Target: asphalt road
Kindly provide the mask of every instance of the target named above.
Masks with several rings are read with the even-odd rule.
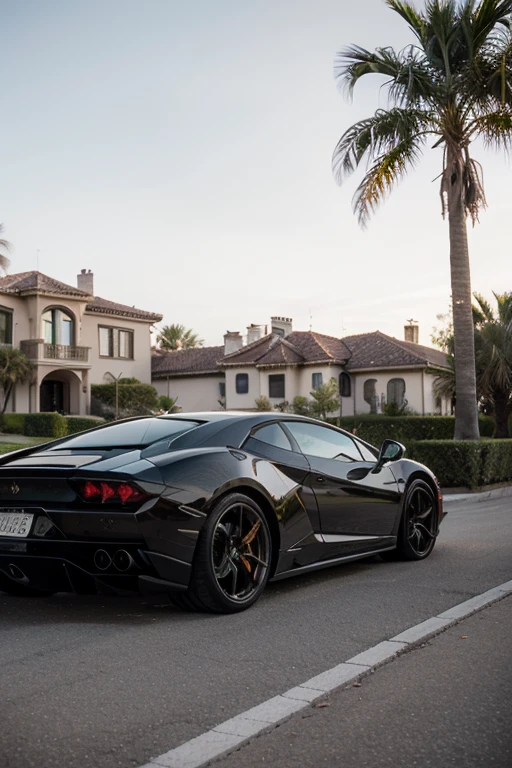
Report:
[[[238,616],[185,615],[170,607],[155,608],[136,598],[78,598],[67,594],[40,600],[0,596],[0,689],[1,695],[0,764],[4,768],[61,768],[106,768],[138,766],[221,722],[450,607],[512,578],[512,499],[483,502],[452,502],[432,557],[421,563],[384,563],[377,558],[270,585],[257,606]],[[399,660],[375,674],[388,674]],[[284,741],[276,748],[287,754],[288,742]],[[484,675],[478,664],[470,674]],[[420,654],[412,651],[409,659],[420,659]],[[378,689],[373,700],[377,707]]]

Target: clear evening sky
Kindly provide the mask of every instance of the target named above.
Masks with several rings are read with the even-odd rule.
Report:
[[[350,104],[334,85],[332,66],[336,51],[353,42],[371,49],[379,45],[404,46],[413,39],[405,24],[379,0],[0,0],[2,27],[2,95],[0,220],[13,247],[11,273],[34,269],[39,248],[39,270],[74,286],[80,268],[94,270],[96,295],[164,314],[164,323],[180,322],[192,328],[210,344],[220,344],[225,330],[242,330],[250,323],[266,323],[272,314],[292,316],[295,330],[312,329],[337,336],[379,329],[402,338],[404,320],[412,317],[420,322],[420,341],[428,344],[436,314],[447,311],[450,295],[448,225],[441,219],[437,177],[441,170],[441,151],[426,149],[424,162],[401,183],[364,232],[359,228],[350,206],[357,178],[338,189],[332,178],[330,162],[335,141],[350,124],[387,105],[380,79],[365,78]],[[488,206],[470,237],[473,289],[487,295],[512,289],[510,255],[512,167],[509,159],[475,146],[475,157],[483,162]]]

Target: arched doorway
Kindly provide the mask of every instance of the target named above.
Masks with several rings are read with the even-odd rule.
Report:
[[[42,412],[57,412],[65,414],[77,414],[81,411],[79,402],[81,381],[78,376],[72,371],[60,371],[56,370],[47,374],[41,382],[39,395],[40,399],[39,410]]]

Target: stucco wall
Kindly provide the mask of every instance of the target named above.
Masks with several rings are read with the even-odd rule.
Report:
[[[439,413],[433,391],[433,383],[435,375],[427,374],[421,370],[402,370],[396,369],[387,371],[371,371],[355,374],[355,405],[357,413],[370,413],[370,405],[364,401],[364,382],[368,379],[376,379],[376,393],[380,400],[382,393],[387,403],[387,386],[390,379],[401,378],[405,381],[405,398],[407,402],[407,406],[412,412],[422,415]],[[443,405],[443,414],[449,413],[449,404],[445,401]]]
[[[255,400],[261,395],[260,382],[260,376],[259,371],[255,368],[244,367],[237,369],[228,369],[225,371],[226,389],[226,407],[233,410],[244,409],[251,410],[255,409]],[[247,394],[238,394],[236,391],[236,375],[239,373],[247,373],[249,378],[249,388]]]
[[[106,382],[105,375],[109,371],[115,378],[121,374],[123,378],[134,377],[145,383],[151,383],[150,323],[93,313],[85,313],[82,322],[82,345],[90,347],[89,356],[91,367],[89,375],[91,384],[102,384]],[[133,331],[133,347],[134,359],[119,359],[108,357],[99,357],[99,326],[123,329]]]
[[[224,376],[198,376],[163,379],[156,379],[152,382],[159,396],[163,395],[174,398],[178,398],[177,405],[185,412],[192,412],[220,410],[220,405],[218,401],[220,397],[219,382],[224,382]]]

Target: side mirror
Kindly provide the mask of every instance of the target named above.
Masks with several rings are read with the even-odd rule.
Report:
[[[390,439],[385,439],[381,445],[377,462],[372,472],[377,473],[385,463],[399,460],[405,455],[405,446],[398,442]]]

